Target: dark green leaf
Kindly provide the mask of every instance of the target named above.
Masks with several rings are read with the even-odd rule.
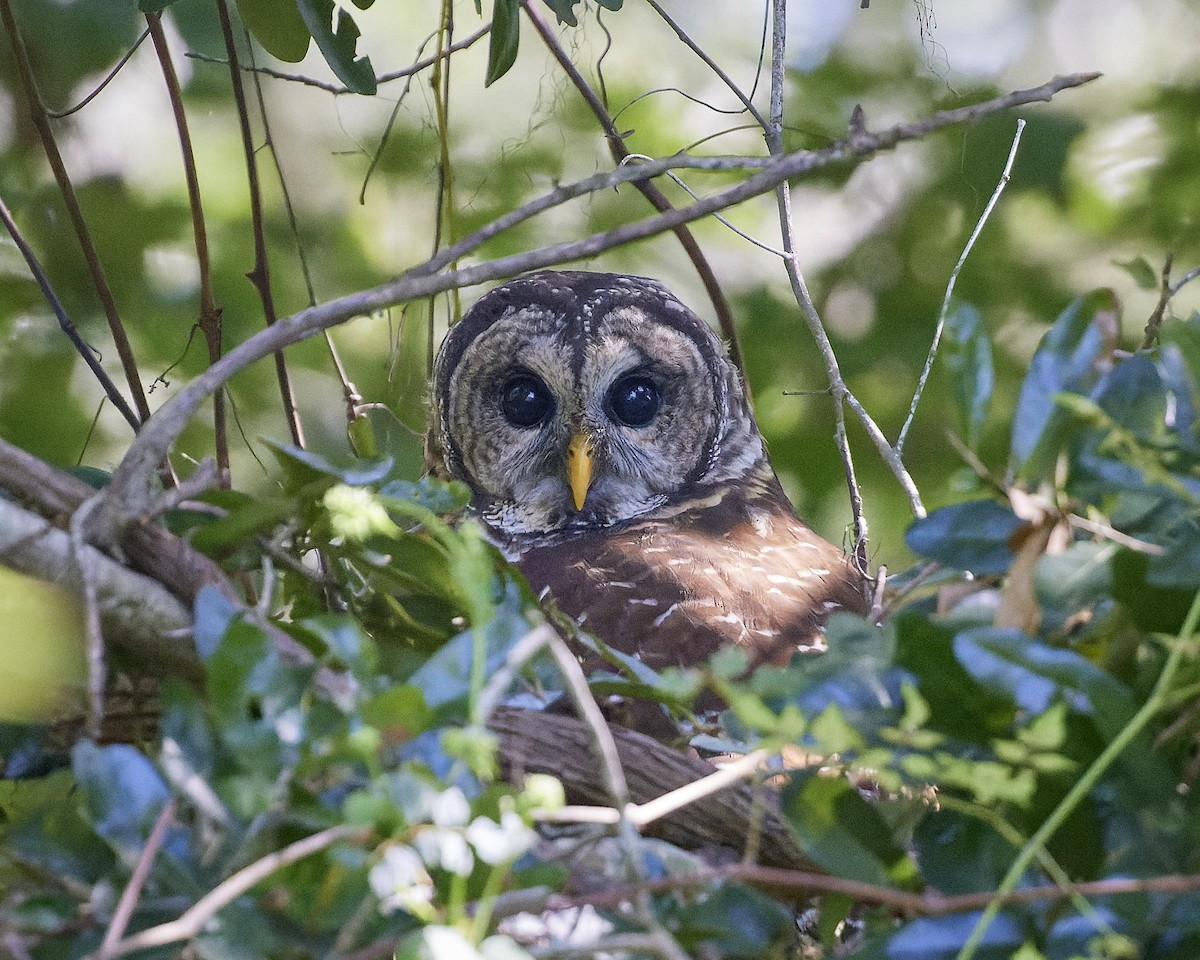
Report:
[[[293,63],[303,60],[309,48],[311,36],[295,0],[238,0],[239,13],[248,30],[268,53],[280,60]]]
[[[1192,602],[1196,589],[1191,587],[1172,587],[1156,585],[1149,579],[1150,558],[1144,553],[1121,547],[1111,560],[1113,595],[1131,614],[1136,624],[1143,630],[1174,634],[1180,629]]]
[[[268,445],[283,469],[285,476],[285,491],[292,492],[303,489],[317,481],[336,480],[351,486],[364,486],[382,481],[393,469],[395,463],[389,458],[366,463],[356,460],[342,467],[319,454],[285,444],[268,443]]]
[[[374,641],[366,635],[355,621],[347,616],[330,614],[303,620],[301,627],[316,636],[324,646],[329,656],[333,658],[334,669],[349,669],[357,676],[365,680],[375,669],[378,662],[378,653]]]
[[[691,904],[676,912],[672,918],[681,930],[679,940],[690,955],[708,956],[713,953],[724,958],[745,958],[753,960],[773,955],[795,940],[793,913],[779,902],[751,888],[735,885],[723,885],[701,901]]]
[[[793,774],[781,797],[781,809],[794,829],[806,853],[815,861],[834,875],[874,885],[890,886],[894,885],[907,886],[915,882],[915,870],[904,849],[896,843],[889,828],[877,810],[866,801],[844,776],[832,776],[810,769]]]
[[[544,0],[555,14],[560,24],[566,24],[573,27],[579,25],[572,8],[581,0]]]
[[[216,751],[212,730],[198,693],[194,688],[178,682],[173,682],[166,685],[163,691],[163,714],[161,724],[161,734],[164,744],[170,743],[170,748],[164,746],[164,767],[171,775],[182,772],[186,775],[210,776],[215,765]]]
[[[1023,524],[1009,506],[990,500],[980,500],[948,506],[934,511],[926,517],[914,521],[906,533],[906,543],[916,553],[956,569],[969,571],[977,575],[1000,574],[1007,571],[1013,559],[1010,541]]]
[[[1116,265],[1124,269],[1135,282],[1140,289],[1147,290],[1157,290],[1159,286],[1159,276],[1144,256],[1138,256],[1126,261],[1114,261]]]
[[[122,744],[101,747],[88,740],[80,740],[72,750],[72,766],[88,816],[98,834],[129,864],[141,853],[154,822],[170,797],[170,792],[150,760],[134,747]]]
[[[1118,305],[1111,291],[1101,290],[1072,302],[1041,340],[1022,386],[1013,422],[1011,448],[1013,469],[1023,478],[1034,482],[1049,476],[1062,443],[1063,412],[1056,407],[1055,398],[1061,391],[1088,393],[1115,348],[1118,329]]]
[[[296,0],[305,24],[318,45],[324,57],[337,76],[352,92],[365,95],[374,95],[377,88],[376,78],[369,57],[356,57],[357,41],[360,35],[357,25],[346,9],[338,6],[336,31],[333,26],[334,5],[333,0]]]
[[[144,13],[154,13],[159,12],[176,2],[176,0],[138,0],[138,10]]]
[[[987,742],[994,736],[1008,734],[1016,710],[1008,696],[984,687],[971,676],[955,656],[954,633],[930,622],[917,613],[903,613],[895,619],[897,631],[897,662],[916,678],[919,692],[929,708],[928,727],[967,742]]]
[[[469,688],[474,641],[473,631],[469,629],[461,632],[449,641],[436,653],[410,678],[410,682],[422,691],[429,708],[442,708],[465,701]],[[500,667],[512,646],[532,628],[524,613],[524,598],[516,583],[508,581],[501,601],[492,620],[484,627],[486,659],[485,676],[490,677]]]
[[[424,508],[440,514],[451,513],[459,510],[466,506],[470,499],[470,488],[460,481],[445,481],[432,477],[425,477],[418,481],[400,480],[389,481],[379,489],[380,496],[409,500]]]
[[[485,87],[490,85],[508,72],[514,63],[518,52],[520,20],[520,0],[494,0],[489,46],[489,56],[485,80]]]
[[[916,828],[913,839],[923,877],[940,892],[951,895],[995,890],[1015,859],[1018,851],[982,818],[944,807],[925,817]]]
[[[987,417],[994,385],[991,344],[986,328],[978,311],[970,305],[963,305],[947,317],[943,352],[951,377],[964,437],[969,447],[973,449],[977,446],[980,434]]]
[[[979,911],[940,917],[920,918],[909,922],[888,937],[886,944],[856,955],[856,960],[953,960],[966,942],[980,916]],[[973,955],[976,960],[1013,960],[1018,949],[1026,940],[1025,931],[1014,917],[1002,912],[992,920]]]

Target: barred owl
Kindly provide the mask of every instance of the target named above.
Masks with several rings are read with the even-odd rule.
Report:
[[[747,649],[752,664],[787,661],[793,653],[820,647],[822,623],[833,610],[865,611],[864,581],[839,548],[821,538],[797,518],[770,464],[737,370],[710,328],[657,281],[628,275],[545,271],[520,277],[485,294],[448,334],[437,357],[427,454],[432,472],[464,481],[472,491],[471,509],[500,548],[518,564],[536,591],[549,594],[586,632],[656,668],[695,665],[729,642]]]

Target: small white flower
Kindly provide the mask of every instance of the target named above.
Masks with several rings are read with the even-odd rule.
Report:
[[[431,813],[432,822],[439,827],[459,827],[467,825],[470,816],[470,809],[469,804],[462,790],[456,786],[452,786],[440,794],[434,803]]]
[[[456,875],[465,876],[470,874],[474,865],[474,859],[471,850],[461,832],[441,827],[430,827],[419,831],[414,838],[414,843],[425,863],[438,866]]]
[[[513,860],[531,848],[537,840],[537,834],[525,824],[518,814],[510,810],[502,813],[499,823],[487,817],[482,816],[475,819],[467,828],[466,837],[481,860],[490,865],[496,865]]]
[[[432,881],[418,853],[408,846],[394,845],[385,849],[381,860],[370,869],[369,876],[370,886],[380,901],[380,909],[386,913],[399,908],[419,916],[428,915],[433,895]]]

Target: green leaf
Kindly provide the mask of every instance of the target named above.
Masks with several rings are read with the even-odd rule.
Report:
[[[1011,448],[1012,466],[1022,478],[1034,482],[1050,477],[1063,440],[1065,414],[1056,405],[1056,395],[1065,391],[1086,394],[1095,383],[1117,344],[1119,329],[1118,303],[1110,290],[1100,290],[1073,301],[1044,336],[1031,362],[1029,371],[1022,385],[1013,421]]]
[[[317,637],[334,660],[334,669],[349,668],[359,679],[367,679],[378,666],[378,651],[373,640],[365,634],[357,622],[345,615],[329,614],[303,620],[300,626]]]
[[[897,664],[906,669],[917,679],[918,691],[928,707],[927,728],[967,742],[986,743],[996,736],[1006,736],[1011,728],[1015,709],[1008,695],[984,687],[973,678],[955,656],[954,633],[930,622],[916,612],[903,612],[894,619],[897,631]]]
[[[964,437],[969,448],[975,449],[989,410],[995,380],[992,362],[991,342],[979,312],[972,306],[964,304],[947,317],[943,353],[950,373]]]
[[[953,809],[941,808],[923,819],[916,829],[913,838],[922,874],[931,886],[948,895],[955,895],[995,890],[1016,857],[1017,850],[990,825],[978,817]]]
[[[313,452],[289,445],[266,441],[284,472],[285,477],[284,490],[290,493],[306,489],[315,482],[337,480],[351,486],[363,486],[381,482],[392,470],[395,464],[390,457],[368,463],[356,460],[342,467],[327,458]]]
[[[520,20],[520,0],[494,0],[492,22],[489,43],[489,56],[485,80],[485,87],[490,85],[509,71],[514,63],[518,52]]]
[[[1181,628],[1196,592],[1194,588],[1159,586],[1149,579],[1150,558],[1144,553],[1121,547],[1111,558],[1112,596],[1129,611],[1138,627],[1145,631],[1174,634]]]
[[[138,11],[145,13],[157,13],[176,2],[176,0],[138,0]]]
[[[239,13],[248,30],[268,53],[280,60],[291,63],[303,60],[309,48],[311,36],[295,0],[238,0]]]
[[[379,444],[370,417],[365,414],[358,414],[350,422],[347,427],[347,438],[356,457],[366,460],[375,460],[379,458]]]
[[[1010,541],[1024,523],[1008,505],[991,500],[977,500],[941,508],[911,524],[905,536],[906,544],[916,553],[956,569],[970,571],[976,575],[999,574],[1007,571],[1013,559]]]
[[[674,913],[672,919],[678,925],[680,942],[690,956],[718,956],[722,958],[745,958],[749,960],[786,954],[786,946],[795,942],[793,913],[778,902],[751,888],[733,884],[724,884],[701,900],[691,904]]]
[[[350,91],[364,95],[375,95],[377,88],[376,78],[369,57],[356,57],[357,41],[360,35],[359,28],[346,9],[338,7],[336,31],[333,27],[334,0],[296,0],[301,14],[308,29],[334,73]]]
[[[381,730],[397,731],[403,734],[420,732],[428,725],[429,713],[422,690],[413,684],[404,684],[390,687],[366,701],[361,708],[363,721]]]
[[[566,24],[573,27],[578,26],[578,21],[573,12],[573,7],[581,0],[545,0],[546,3],[556,15],[557,19],[560,24]]]
[[[88,740],[80,740],[72,750],[72,766],[88,816],[98,834],[128,863],[134,862],[143,849],[154,822],[170,797],[170,792],[150,760],[133,746],[118,744],[102,747]]]
[[[412,675],[409,681],[423,691],[428,707],[435,709],[448,709],[464,702],[470,690],[471,663],[474,646],[473,630],[467,628],[447,642]],[[503,663],[509,651],[532,627],[524,614],[524,599],[516,583],[508,580],[501,603],[496,607],[496,615],[483,627],[486,653],[485,676],[491,676]]]
[[[782,811],[794,829],[806,853],[833,875],[879,886],[909,886],[917,880],[915,870],[903,847],[896,843],[890,829],[877,810],[866,801],[845,777],[828,775],[814,770],[804,770],[793,774],[781,797]]]
[[[544,0],[555,14],[560,24],[566,24],[573,27],[578,25],[578,21],[572,9],[581,0]],[[597,0],[600,7],[614,11],[620,10],[623,4],[623,0]]]
[[[1115,265],[1126,271],[1141,290],[1157,290],[1159,286],[1159,276],[1144,256],[1138,256],[1126,261],[1114,261]]]

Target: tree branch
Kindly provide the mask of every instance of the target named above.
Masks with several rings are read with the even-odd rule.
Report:
[[[554,34],[526,0],[521,4],[524,12],[555,59],[584,99],[603,129],[613,160],[618,166],[628,161],[631,155],[608,110],[563,49]],[[728,343],[730,358],[742,375],[743,385],[748,386],[739,339],[731,308],[711,266],[691,231],[683,224],[674,227],[673,231],[698,274],[710,299],[723,337]],[[672,209],[672,205],[663,192],[651,181],[635,181],[634,186],[659,213]]]
[[[452,270],[449,266],[503,230],[576,197],[661,173],[681,166],[708,166],[714,170],[745,165],[745,158],[719,158],[706,164],[679,156],[634,167],[625,167],[556,189],[505,216],[389,282],[303,310],[244,341],[180,391],[145,425],[115,472],[93,534],[102,543],[115,541],[122,526],[149,508],[153,467],[163,458],[203,400],[245,366],[284,347],[347,320],[410,300],[599,254],[605,250],[660,233],[770,191],[788,179],[823,166],[872,154],[948,126],[974,120],[1017,104],[1049,99],[1060,90],[1091,81],[1097,74],[1078,74],[1058,78],[1031,90],[1019,91],[976,105],[942,112],[917,123],[899,125],[878,134],[856,129],[830,147],[780,156],[749,178],[685,207],[678,208],[578,240],[556,244]]]

